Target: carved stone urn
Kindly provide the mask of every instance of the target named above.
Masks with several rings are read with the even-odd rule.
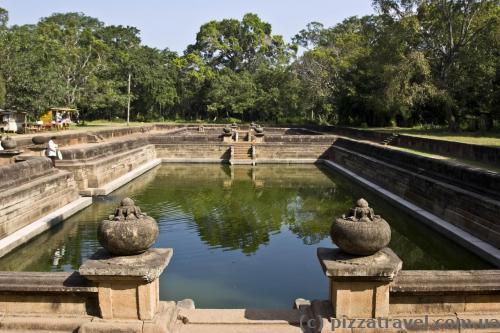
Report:
[[[37,145],[41,145],[46,143],[48,142],[48,138],[44,136],[34,136],[32,139],[33,144]]]
[[[13,150],[17,148],[17,142],[13,139],[12,138],[7,136],[8,137],[3,137],[1,140],[1,145],[4,150]]]
[[[121,201],[120,206],[116,208],[114,215],[110,215],[109,220],[104,220],[99,224],[97,236],[100,243],[107,251],[114,255],[121,256],[135,255],[143,253],[153,245],[158,237],[159,231],[156,221],[152,218],[141,212],[140,208],[134,204],[134,200],[126,198]]]
[[[347,216],[343,216],[335,220],[332,224],[330,234],[333,242],[344,252],[354,255],[365,256],[372,255],[385,247],[389,244],[391,237],[391,230],[389,224],[379,216],[374,214],[373,210],[365,199],[359,199],[356,204],[356,207],[352,208]]]
[[[261,137],[264,136],[264,128],[259,125],[254,128],[255,132],[255,134],[257,137]]]
[[[223,128],[223,135],[226,136],[231,136],[232,134],[232,130],[231,128],[226,126],[226,127]]]

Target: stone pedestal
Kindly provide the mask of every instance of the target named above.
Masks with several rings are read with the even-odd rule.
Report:
[[[233,136],[231,135],[227,136],[229,135],[223,135],[222,138],[223,138],[223,142],[227,143],[231,143],[235,140],[233,140]]]
[[[254,142],[257,143],[263,143],[265,142],[264,137],[265,137],[264,134],[255,134]]]
[[[318,258],[325,274],[329,278],[330,288],[330,299],[332,303],[335,318],[347,317],[352,318],[383,318],[389,316],[389,286],[391,282],[402,267],[402,261],[391,249],[385,248],[370,256],[360,257],[347,254],[338,249],[318,248],[317,252]]]
[[[158,312],[159,302],[159,277],[170,261],[173,254],[173,249],[150,249],[141,255],[112,257],[106,250],[100,250],[80,267],[79,273],[95,283],[98,288],[98,299],[101,317],[106,320],[152,320]]]
[[[36,144],[26,147],[36,156],[44,157],[46,152],[47,146],[44,144]]]
[[[5,165],[12,164],[15,162],[14,157],[19,155],[23,153],[23,151],[21,150],[0,150],[0,165]]]

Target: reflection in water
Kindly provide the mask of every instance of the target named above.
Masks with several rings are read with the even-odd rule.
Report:
[[[253,167],[213,165],[174,165],[158,167],[106,197],[95,198],[93,205],[0,260],[0,270],[29,271],[68,271],[76,269],[99,248],[96,238],[96,223],[110,215],[123,197],[130,195],[142,209],[159,221],[160,234],[156,247],[174,247],[175,254],[172,262],[161,278],[161,298],[167,300],[193,298],[199,307],[288,307],[295,298],[302,297],[310,299],[327,298],[327,283],[317,262],[315,253],[317,246],[330,247],[329,231],[332,218],[345,214],[359,197],[365,197],[373,208],[389,222],[393,230],[391,247],[403,260],[405,269],[464,269],[489,267],[484,262],[389,205],[381,199],[354,185],[344,178],[321,167],[306,165],[295,166],[271,165]]]

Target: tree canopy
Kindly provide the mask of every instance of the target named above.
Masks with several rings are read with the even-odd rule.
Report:
[[[247,13],[241,20],[233,19],[214,20],[202,25],[193,44],[188,46],[183,54],[152,48],[142,44],[139,30],[135,27],[105,24],[98,19],[79,13],[58,13],[42,19],[36,25],[8,26],[8,11],[0,9],[0,107],[27,111],[34,118],[51,106],[77,107],[85,119],[106,119],[123,118],[127,109],[129,75],[131,79],[131,117],[136,120],[185,120],[224,121],[237,119],[245,121],[286,122],[372,126],[433,124],[449,126],[454,129],[467,124],[470,120],[485,116],[492,121],[500,121],[499,56],[500,44],[500,0],[373,0],[376,15],[348,18],[333,27],[325,27],[321,22],[311,22],[288,43],[279,35],[274,34],[270,23],[262,21],[257,14]]]

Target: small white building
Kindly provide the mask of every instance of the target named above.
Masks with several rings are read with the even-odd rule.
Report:
[[[25,112],[0,110],[0,128],[1,132],[11,132],[15,133],[24,131],[27,119],[27,113]]]

